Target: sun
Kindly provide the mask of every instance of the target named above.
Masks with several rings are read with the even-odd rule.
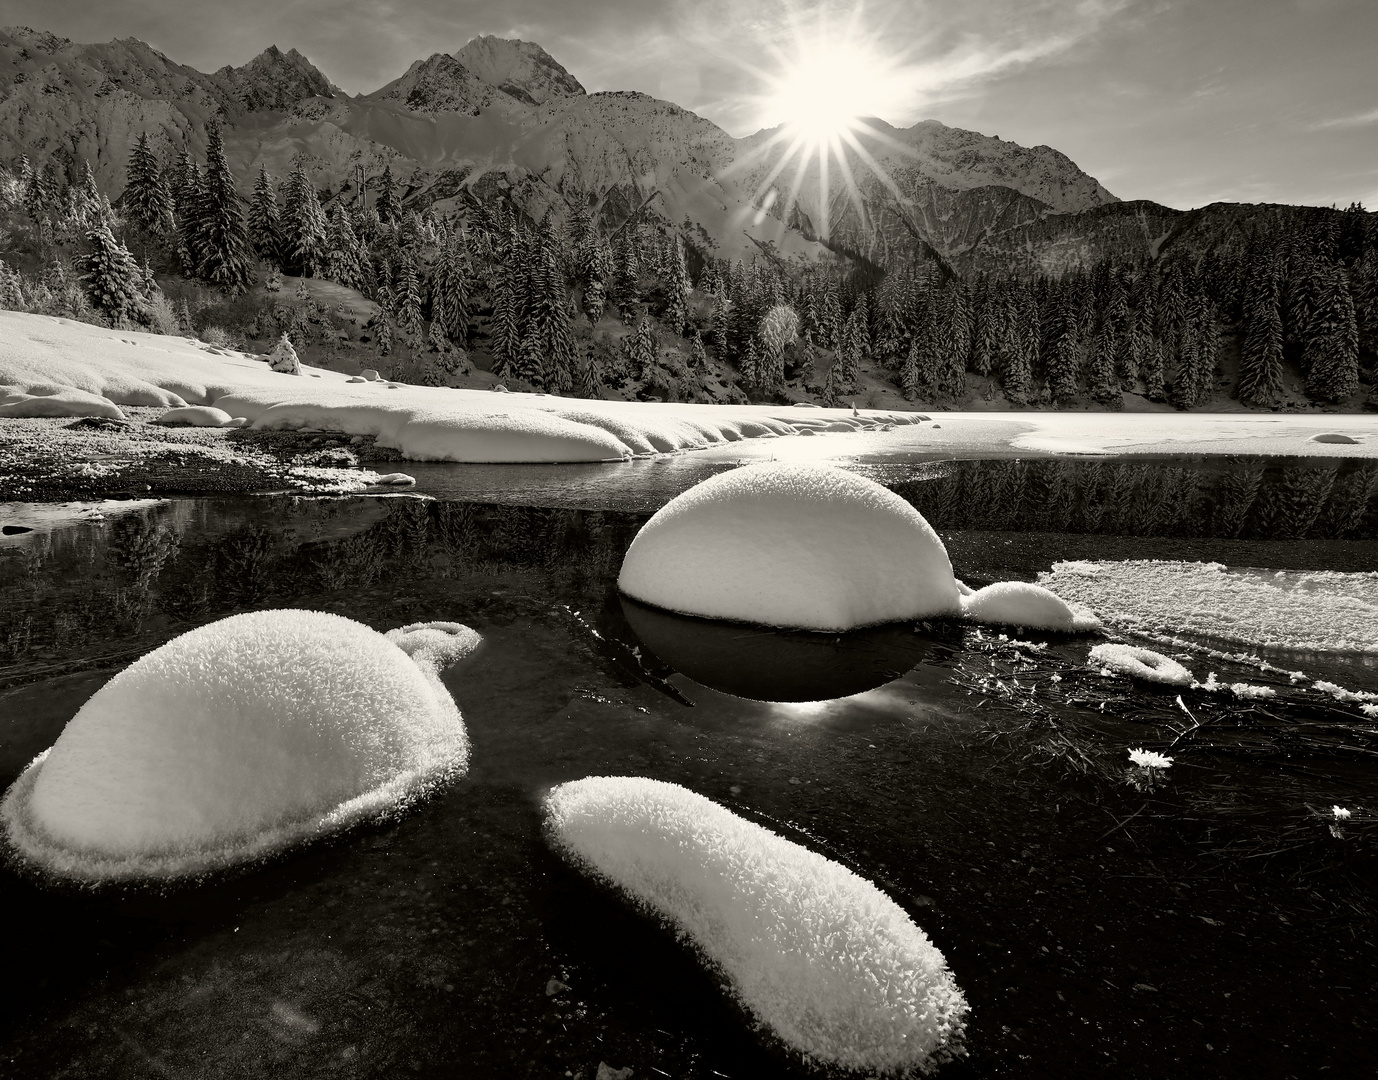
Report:
[[[771,88],[765,97],[762,113],[813,143],[828,141],[855,127],[860,117],[877,115],[893,95],[887,65],[863,46],[847,42],[818,41],[798,44],[796,55],[785,62],[782,72],[770,79]]]
[[[765,135],[723,175],[754,173],[748,213],[757,227],[773,212],[782,228],[801,198],[825,243],[829,234],[834,181],[859,209],[863,200],[858,181],[870,174],[894,192],[897,186],[871,150],[882,148],[891,155],[913,156],[913,149],[892,136],[884,123],[871,123],[873,117],[902,117],[912,110],[923,77],[887,34],[863,31],[858,9],[845,27],[832,26],[822,19],[807,27],[801,17],[791,24],[789,42],[768,49],[771,62],[750,67],[763,86],[756,100]]]

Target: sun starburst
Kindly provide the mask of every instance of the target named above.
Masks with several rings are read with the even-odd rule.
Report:
[[[906,157],[914,151],[881,130],[870,118],[900,113],[911,107],[916,87],[902,55],[885,45],[882,35],[862,31],[859,8],[845,26],[831,25],[823,15],[808,25],[800,17],[792,20],[788,45],[770,50],[771,66],[755,71],[765,88],[758,100],[759,113],[771,132],[735,165],[733,172],[756,173],[749,203],[758,226],[774,208],[783,221],[798,204],[806,184],[812,177],[815,189],[807,193],[804,210],[814,220],[821,239],[828,240],[834,181],[860,213],[864,203],[855,166],[860,166],[898,197],[897,186],[873,151],[880,147]]]

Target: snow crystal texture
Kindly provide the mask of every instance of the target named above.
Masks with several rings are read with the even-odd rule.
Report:
[[[727,979],[740,1004],[790,1048],[817,1064],[898,1076],[925,1074],[960,1051],[968,1006],[939,950],[891,898],[845,867],[781,837],[678,785],[636,777],[593,777],[556,786],[546,799],[547,826],[552,845],[582,870],[610,884],[689,939],[704,959]]]
[[[9,845],[22,859],[58,876],[88,881],[189,876],[248,860],[406,805],[438,783],[466,771],[470,747],[462,720],[437,671],[474,648],[480,638],[459,624],[417,625],[384,635],[339,615],[297,610],[271,610],[232,616],[189,632],[154,650],[114,677],[83,705],[50,749],[37,758],[7,792],[0,811]]]
[[[1089,655],[1089,662],[1122,674],[1149,681],[1176,686],[1190,686],[1196,681],[1191,672],[1176,660],[1149,649],[1116,643],[1103,643],[1091,648]]]
[[[787,628],[834,631],[959,612],[959,594],[945,546],[923,517],[903,499],[875,482],[838,468],[817,465],[765,463],[745,466],[710,478],[673,499],[642,527],[624,558],[618,585],[625,594],[646,604],[685,614]]]
[[[1050,590],[1030,583],[1016,581],[996,583],[961,597],[963,614],[970,620],[984,623],[1019,626],[1049,631],[1082,632],[1100,628],[1100,620],[1088,611],[1075,609]]]
[[[1065,598],[1092,606],[1109,626],[1168,644],[1201,647],[1183,634],[1258,647],[1344,654],[1378,654],[1378,573],[1307,572],[1303,573],[1232,570],[1219,563],[1132,560],[1058,562],[1038,580]]]

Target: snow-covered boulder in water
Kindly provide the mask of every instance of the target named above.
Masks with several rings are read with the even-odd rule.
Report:
[[[787,628],[835,631],[959,612],[959,594],[947,553],[938,535],[909,503],[879,484],[839,468],[815,465],[766,463],[742,467],[706,480],[673,499],[642,527],[624,558],[618,585],[625,594],[644,603],[685,614]]]
[[[779,1040],[814,1064],[889,1076],[927,1073],[961,1051],[967,1004],[941,953],[892,898],[848,869],[678,785],[636,777],[592,777],[556,786],[545,800],[547,833],[552,845],[581,870],[610,885],[689,940],[704,960],[725,977],[739,1003]]]
[[[171,426],[222,427],[231,425],[235,418],[223,410],[209,406],[187,406],[168,410],[152,421],[157,424]]]
[[[143,657],[113,678],[83,705],[50,749],[36,759],[6,793],[0,812],[8,844],[23,860],[58,876],[89,881],[189,876],[259,857],[365,819],[395,811],[467,768],[469,744],[460,713],[438,676],[439,667],[472,651],[480,637],[460,624],[421,624],[382,634],[339,615],[297,610],[271,610],[232,616],[184,634]]]
[[[288,335],[284,332],[268,357],[269,365],[272,371],[296,375],[301,375],[301,366],[298,356],[289,339]]]
[[[1103,643],[1093,647],[1089,653],[1089,662],[1120,673],[1148,681],[1177,686],[1189,686],[1196,682],[1191,672],[1176,660],[1149,649],[1118,643]]]
[[[1050,631],[1081,632],[1099,628],[1102,622],[1085,608],[1074,608],[1048,589],[1026,582],[999,582],[962,596],[962,610],[968,619],[978,622],[1020,626]]]

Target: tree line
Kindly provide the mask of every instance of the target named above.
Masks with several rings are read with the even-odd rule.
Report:
[[[801,269],[764,256],[748,262],[720,260],[683,232],[642,214],[616,225],[598,219],[586,194],[568,193],[563,213],[533,220],[504,197],[485,202],[466,192],[451,213],[404,202],[389,166],[360,192],[322,196],[303,161],[280,183],[261,164],[249,196],[237,190],[218,127],[210,126],[204,162],[185,151],[161,163],[142,134],[130,154],[125,191],[115,207],[97,190],[89,165],[76,183],[67,183],[51,165],[0,171],[0,200],[28,214],[40,253],[66,241],[82,248],[73,264],[92,312],[115,325],[149,325],[158,292],[153,263],[232,296],[252,288],[265,264],[271,271],[335,281],[378,302],[373,328],[379,353],[387,356],[399,342],[448,358],[471,347],[483,321],[494,375],[556,393],[592,396],[631,380],[686,392],[709,375],[710,360],[733,377],[735,399],[778,397],[791,382],[833,403],[863,391],[863,367],[897,386],[910,401],[957,402],[975,385],[1019,403],[1065,405],[1082,396],[1114,409],[1128,390],[1190,410],[1213,398],[1225,358],[1237,355],[1239,400],[1253,407],[1280,402],[1288,369],[1300,372],[1307,396],[1321,402],[1348,402],[1378,351],[1378,225],[1361,207],[1317,216],[1309,227],[1250,236],[1241,258],[1183,256],[1134,263],[1106,261],[1062,276],[989,274],[963,279],[938,260],[920,260],[886,273],[860,273],[842,261]],[[35,308],[18,274],[0,264],[0,304]],[[616,350],[593,348],[591,331],[609,313],[627,325]]]

